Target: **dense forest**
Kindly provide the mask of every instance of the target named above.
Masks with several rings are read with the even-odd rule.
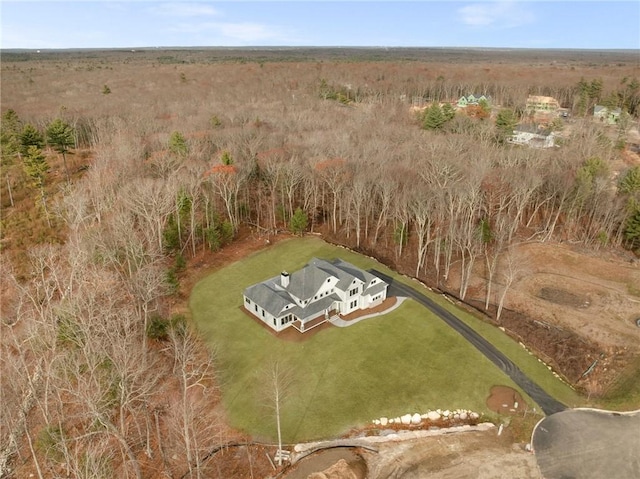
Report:
[[[327,239],[371,255],[431,285],[444,289],[456,263],[456,290],[447,291],[464,302],[474,268],[485,269],[485,309],[499,319],[516,264],[509,258],[510,245],[522,241],[578,243],[589,249],[640,250],[640,165],[631,158],[640,110],[640,73],[636,52],[585,53],[537,52],[378,51],[298,52],[231,51],[49,52],[2,53],[2,397],[0,477],[79,477],[225,477],[219,463],[205,461],[208,451],[239,437],[226,427],[217,403],[215,356],[203,346],[186,318],[171,307],[184,299],[180,282],[191,259],[220,250],[244,235],[268,237],[287,231],[295,234],[320,233]],[[551,95],[571,114],[544,127],[554,129],[559,145],[545,150],[518,146],[507,141],[517,123],[531,122],[524,106],[528,95]],[[460,96],[473,93],[487,96],[491,103],[478,111],[450,108]],[[595,104],[624,112],[617,124],[607,125],[592,119]]]

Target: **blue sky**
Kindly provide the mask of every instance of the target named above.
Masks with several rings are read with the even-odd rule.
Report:
[[[640,2],[636,0],[617,1],[526,1],[512,0],[466,1],[269,1],[126,1],[21,1],[1,0],[0,4],[1,48],[130,48],[174,46],[321,46],[486,47],[610,49],[640,49]]]

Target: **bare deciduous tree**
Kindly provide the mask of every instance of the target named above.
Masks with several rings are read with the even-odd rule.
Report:
[[[219,435],[218,420],[209,402],[214,390],[213,356],[201,342],[196,333],[187,326],[179,326],[172,329],[169,336],[170,348],[174,360],[173,373],[179,384],[179,399],[171,405],[172,429],[180,439],[179,444],[179,449],[184,455],[189,477],[202,477],[204,452],[222,441]]]
[[[293,377],[292,370],[286,365],[277,360],[273,360],[266,368],[264,375],[264,388],[266,400],[266,406],[274,411],[278,442],[278,451],[276,455],[276,460],[278,465],[282,465],[282,430],[281,426],[282,410],[285,402],[291,393],[293,381]]]

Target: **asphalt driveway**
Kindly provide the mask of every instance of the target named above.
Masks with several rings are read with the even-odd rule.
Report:
[[[561,412],[545,418],[537,425],[532,434],[532,444],[541,473],[545,479],[640,479],[640,411],[625,414],[587,409],[575,409]]]

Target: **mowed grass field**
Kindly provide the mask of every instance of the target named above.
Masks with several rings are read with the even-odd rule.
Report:
[[[283,270],[292,272],[302,267],[313,257],[328,259],[339,257],[365,269],[374,267],[388,274],[394,274],[376,261],[328,244],[317,238],[308,237],[283,241],[210,274],[194,286],[190,300],[193,320],[216,355],[224,405],[231,425],[259,439],[272,440],[276,437],[275,415],[271,406],[268,376],[275,360],[291,377],[287,398],[282,403],[282,432],[285,443],[332,437],[382,416],[390,417],[437,408],[448,409],[465,408],[488,414],[485,402],[491,386],[499,384],[517,388],[514,383],[460,336],[426,309],[409,300],[389,314],[365,320],[346,328],[330,327],[301,342],[282,341],[242,312],[242,292],[245,287],[276,275]],[[538,362],[522,351],[522,360]]]

